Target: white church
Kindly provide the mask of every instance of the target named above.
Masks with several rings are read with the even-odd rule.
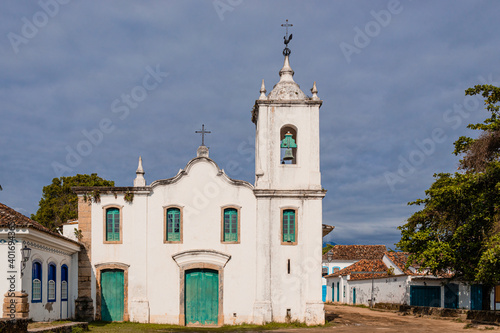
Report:
[[[289,63],[290,50],[286,47],[279,81],[268,95],[263,82],[252,112],[252,122],[256,125],[255,184],[232,179],[210,158],[208,148],[202,144],[194,157],[174,177],[154,181],[147,186],[141,158],[132,187],[78,187],[73,189],[79,195],[79,211],[78,224],[85,247],[79,254],[78,271],[78,297],[75,310],[77,317],[111,321],[132,321],[146,323],[166,323],[191,326],[298,321],[313,325],[325,323],[321,288],[322,200],[326,192],[321,186],[320,159],[319,110],[322,104],[314,82],[311,98],[305,95],[293,78],[294,73]]]

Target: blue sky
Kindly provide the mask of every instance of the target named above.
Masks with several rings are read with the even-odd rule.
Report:
[[[43,188],[55,177],[95,172],[121,186],[132,186],[139,155],[143,157],[147,183],[174,176],[196,153],[201,137],[193,132],[203,124],[212,132],[206,139],[211,157],[233,178],[254,182],[254,126],[249,117],[263,78],[269,92],[278,80],[281,67],[284,29],[280,26],[287,18],[292,25],[291,65],[295,72],[294,78],[306,94],[317,81],[318,95],[324,102],[320,112],[322,184],[329,191],[323,201],[323,222],[336,227],[329,240],[342,244],[384,244],[392,248],[399,239],[398,227],[416,210],[406,203],[423,197],[436,172],[455,172],[459,158],[451,154],[454,142],[459,136],[473,134],[465,128],[468,123],[482,121],[487,115],[479,98],[465,97],[464,90],[476,84],[500,82],[500,40],[499,1],[292,1],[220,0],[194,1],[117,1],[41,0],[37,1],[1,1],[0,6],[0,150],[0,201],[26,215],[36,212]]]

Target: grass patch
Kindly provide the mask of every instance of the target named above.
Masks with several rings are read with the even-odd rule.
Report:
[[[65,324],[73,322],[71,321],[53,321],[51,322],[32,322],[28,324],[28,329],[41,328],[50,327]]]
[[[285,323],[277,323],[273,322],[263,325],[246,324],[234,325],[226,325],[219,327],[188,327],[176,325],[164,324],[147,324],[128,322],[124,322],[120,323],[116,322],[100,322],[95,322],[89,323],[89,330],[92,332],[126,332],[174,332],[187,331],[198,332],[203,331],[226,332],[271,330],[288,328],[323,327],[329,325],[308,326],[304,323],[297,322]]]

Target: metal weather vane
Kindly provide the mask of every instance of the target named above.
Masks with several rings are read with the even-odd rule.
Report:
[[[288,47],[289,42],[292,40],[292,35],[291,33],[289,37],[288,34],[288,27],[292,27],[294,25],[288,23],[288,19],[286,19],[286,23],[285,24],[281,24],[281,26],[286,28],[286,36],[284,36],[284,40],[285,48],[283,51],[283,55],[286,56],[290,55],[291,54],[291,50]]]

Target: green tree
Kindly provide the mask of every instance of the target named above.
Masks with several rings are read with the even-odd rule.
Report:
[[[322,248],[322,253],[323,255],[327,253],[329,250],[333,249],[335,245],[331,244],[326,244],[326,246]]]
[[[39,208],[36,214],[31,214],[31,219],[35,220],[51,230],[55,230],[68,220],[78,218],[78,198],[71,188],[75,186],[114,186],[114,182],[103,179],[99,177],[95,173],[90,175],[86,175],[77,174],[76,176],[56,178],[53,179],[51,184],[43,187],[43,194],[39,204]],[[98,193],[94,193],[94,197],[98,197]]]
[[[480,95],[484,97],[485,105],[491,116],[482,123],[468,125],[468,128],[481,131],[479,138],[461,137],[456,141],[454,154],[464,156],[460,161],[460,172],[453,174],[446,173],[434,174],[435,181],[425,193],[427,198],[408,203],[412,205],[423,205],[423,209],[414,213],[400,229],[402,237],[397,244],[399,249],[411,253],[408,262],[417,264],[435,274],[447,272],[452,274],[452,278],[459,279],[472,283],[480,283],[484,286],[483,309],[489,309],[489,294],[494,285],[500,280],[500,240],[499,229],[500,181],[500,125],[499,112],[500,88],[489,85],[478,85],[465,91],[467,95]]]

